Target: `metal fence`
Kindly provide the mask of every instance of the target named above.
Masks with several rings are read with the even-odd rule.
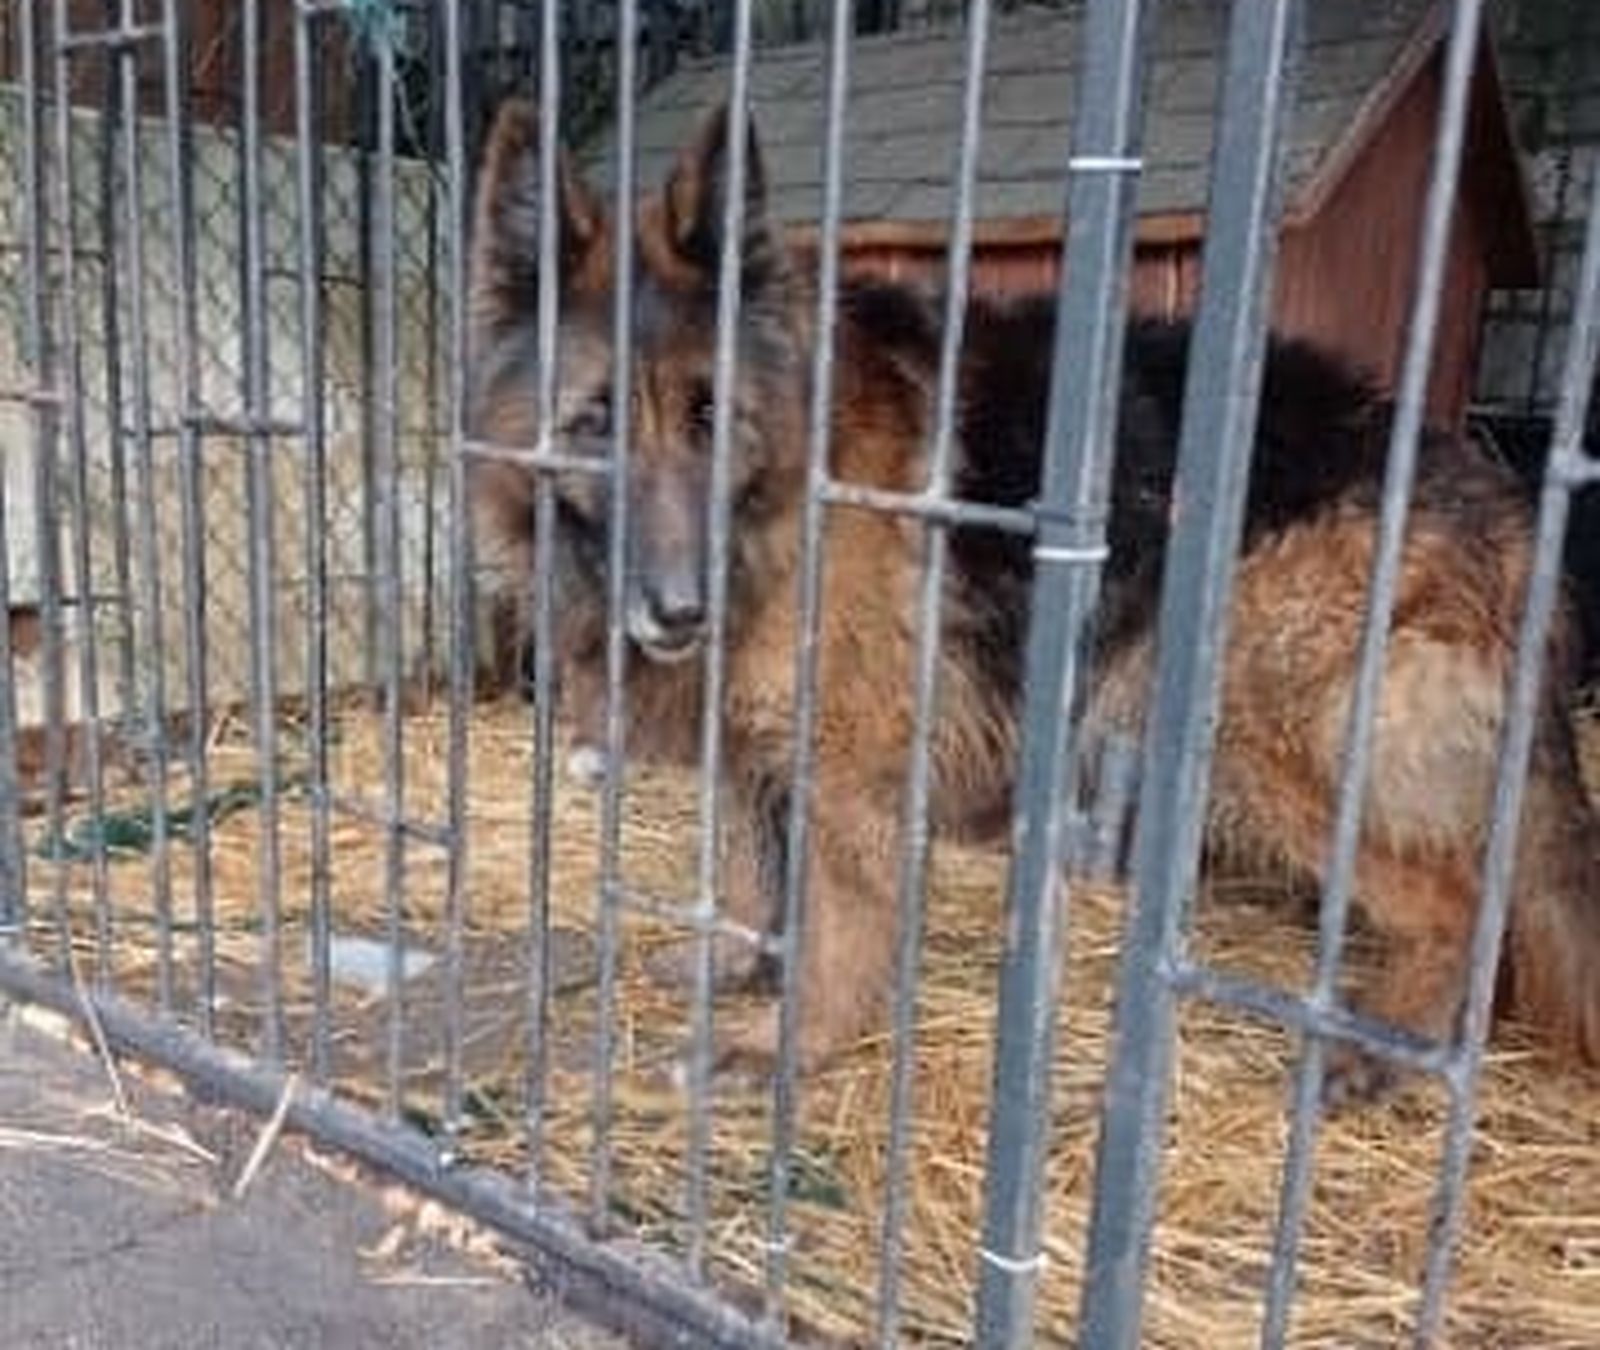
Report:
[[[71,63],[61,92],[70,94],[70,179],[67,200],[52,199],[44,246],[50,259],[70,257],[87,537],[83,556],[65,555],[63,580],[84,632],[94,629],[106,659],[95,662],[97,710],[124,723],[136,717],[134,656],[148,622],[133,584],[137,549],[128,457],[114,448],[135,432],[125,415],[142,380],[153,442],[163,449],[177,437],[187,359],[213,444],[242,446],[247,352],[241,340],[247,299],[239,265],[242,240],[238,193],[245,148],[239,104],[245,35],[237,6],[202,8],[175,75],[186,116],[181,142],[169,138],[147,39],[139,85],[125,98],[117,44],[87,44]],[[330,471],[337,655],[345,682],[371,678],[374,485],[371,436],[370,204],[374,157],[364,143],[360,46],[347,40],[334,45],[322,68],[341,97],[318,117],[335,135],[322,174],[320,283],[326,295],[329,365],[321,394],[336,452]],[[420,539],[443,529],[425,468],[440,439],[435,417],[439,329],[435,312],[436,196],[427,167],[412,159],[396,174],[397,304],[403,313],[408,527]],[[261,311],[265,416],[287,429],[302,402],[293,194],[293,90],[280,84],[289,62],[278,59],[279,87],[263,88],[257,106],[263,191]],[[196,541],[206,575],[207,693],[213,701],[239,703],[249,692],[250,587],[244,526],[248,492],[243,454],[216,456],[196,485]],[[13,604],[39,606],[44,588],[32,485],[20,471],[9,482],[15,501],[10,554]],[[21,191],[8,195],[5,363],[13,372],[24,358],[26,226]],[[24,180],[26,111],[13,84],[0,117],[0,163],[19,187]],[[180,575],[181,533],[176,509],[157,512],[153,544],[168,575]],[[193,351],[183,350],[175,317],[181,265],[190,269]],[[157,455],[152,493],[163,505],[177,501],[175,456]],[[295,567],[287,562],[277,586],[283,628],[297,630]],[[181,201],[191,233],[183,259],[167,222]],[[84,27],[116,14],[78,6],[69,21]],[[136,361],[129,325],[139,318],[152,325]],[[166,650],[170,690],[182,689],[175,642]],[[51,263],[49,304],[62,302],[61,263]],[[143,294],[134,294],[127,266],[138,254]],[[6,425],[13,444],[25,436],[25,423],[13,414]],[[282,44],[291,25],[274,21],[270,35]],[[135,153],[125,147],[129,119],[140,142]],[[20,12],[7,31],[20,35]],[[49,33],[47,10],[36,21]]]
[[[897,515],[924,540],[902,815],[890,1058],[879,1069],[881,1116],[850,1128],[881,1130],[874,1289],[852,1338],[890,1345],[921,1336],[904,1307],[942,621],[958,526],[1030,536],[1034,565],[986,1118],[972,1125],[982,1221],[946,1254],[972,1278],[971,1340],[987,1346],[1032,1344],[1045,1259],[1078,1240],[1043,1210],[1062,1057],[1059,986],[1078,890],[1081,803],[1066,788],[1093,754],[1071,710],[1092,674],[1144,116],[1145,51],[1159,5],[1085,0],[1073,143],[1062,147],[1067,228],[1045,454],[1038,502],[1021,511],[953,499],[988,0],[973,1],[927,483],[919,491],[867,491],[831,475],[842,209],[854,6],[830,11],[823,199],[780,938],[782,1035],[747,1202],[731,1209],[723,1161],[731,1107],[715,1092],[712,942],[730,931],[722,914],[724,707],[741,266],[737,242],[722,248],[718,287],[710,486],[710,608],[696,786],[661,830],[689,842],[668,897],[623,875],[629,831],[648,830],[649,797],[623,783],[629,660],[623,627],[635,229],[628,211],[615,213],[606,770],[594,813],[584,924],[551,902],[571,819],[560,819],[550,659],[534,662],[534,710],[484,730],[474,695],[480,614],[468,508],[468,460],[507,458],[540,470],[536,653],[551,652],[557,593],[550,475],[571,459],[551,445],[493,446],[467,428],[468,204],[482,108],[467,85],[464,5],[448,0],[433,14],[430,112],[440,154],[406,141],[398,50],[380,27],[371,42],[371,141],[353,152],[325,142],[328,36],[376,7],[300,0],[281,36],[293,44],[292,91],[263,87],[265,5],[240,0],[237,132],[199,125],[188,102],[189,5],[129,0],[90,20],[65,0],[11,5],[17,84],[4,92],[17,374],[7,378],[0,665],[0,990],[58,1007],[100,1036],[393,1171],[529,1245],[568,1289],[646,1337],[763,1346],[797,1340],[797,1209],[815,1161],[802,1145],[797,976],[809,893],[824,534],[837,513]],[[1111,1042],[1074,1322],[1080,1343],[1140,1345],[1181,1004],[1203,1002],[1260,1019],[1298,1038],[1298,1057],[1271,1254],[1250,1277],[1263,1286],[1262,1344],[1288,1340],[1329,1048],[1355,1045],[1438,1079],[1449,1093],[1445,1151],[1411,1337],[1433,1344],[1462,1219],[1476,1098],[1573,489],[1600,476],[1581,446],[1600,335],[1600,182],[1594,188],[1561,398],[1509,692],[1462,1028],[1435,1044],[1350,1012],[1336,992],[1446,258],[1482,0],[1453,4],[1439,128],[1382,491],[1313,977],[1305,994],[1230,975],[1194,955],[1189,902],[1197,887],[1228,610],[1264,349],[1300,6],[1292,0],[1233,6],[1174,496],[1209,506],[1175,517],[1165,565]],[[686,1090],[639,1104],[627,1073],[661,1006],[624,1009],[626,925],[639,916],[698,938]],[[538,6],[544,276],[559,256],[551,189],[563,121],[560,7]],[[615,51],[615,185],[634,188],[640,4],[618,0]],[[681,1166],[679,1203],[638,1203],[640,1164],[618,1160],[629,1133]],[[554,425],[558,289],[541,287],[537,392],[543,426]],[[739,126],[751,94],[752,0],[732,6],[730,109]],[[520,754],[527,800],[486,806],[472,795],[475,772]],[[494,931],[482,864],[514,847],[513,924]],[[576,1012],[563,1002],[564,942],[591,942],[593,1000]],[[724,238],[737,241],[748,169],[743,138],[730,140]],[[87,112],[70,98],[75,70],[97,62],[104,107]],[[477,1059],[486,1007],[504,1052],[493,1092]],[[340,1000],[368,937],[380,954],[362,1000]],[[355,731],[339,695],[376,688],[378,711]],[[442,684],[417,699],[415,671],[435,658]],[[73,624],[110,594],[116,622]],[[273,100],[292,110],[292,134],[268,127]],[[237,689],[217,683],[218,664],[237,662]],[[243,611],[214,624],[220,593]]]

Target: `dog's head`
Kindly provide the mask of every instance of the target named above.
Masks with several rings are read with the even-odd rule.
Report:
[[[553,168],[556,284],[560,312],[550,448],[564,455],[609,464],[624,430],[628,452],[626,628],[635,646],[657,661],[679,660],[697,652],[706,627],[718,300],[728,195],[730,136],[727,109],[717,109],[678,158],[659,193],[636,207],[627,416],[616,406],[615,224],[606,206],[562,150]],[[489,134],[477,195],[469,299],[473,435],[500,445],[523,448],[539,443],[539,330],[542,161],[537,117],[526,103],[504,104]],[[749,527],[785,502],[802,468],[805,367],[793,278],[779,230],[768,217],[764,169],[754,129],[747,126],[742,222],[738,250],[740,297],[735,376],[727,413],[731,430],[730,493],[734,514],[730,580],[735,598],[752,562]],[[606,477],[567,471],[553,476],[563,551],[586,566],[593,581],[603,575],[611,497]],[[472,475],[475,501],[500,536],[532,540],[536,496],[533,471],[506,461],[474,456]]]

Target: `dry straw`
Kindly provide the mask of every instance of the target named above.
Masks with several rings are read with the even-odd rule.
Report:
[[[1499,1029],[1489,1058],[1448,1335],[1451,1346],[1595,1347],[1600,1336],[1600,1078],[1552,1065],[1535,1041],[1510,1026]],[[1291,1043],[1281,1034],[1200,1005],[1184,1008],[1148,1319],[1148,1345],[1214,1350],[1255,1343],[1282,1163]],[[916,1052],[915,1150],[903,1286],[907,1341],[947,1346],[966,1342],[975,1269],[1004,857],[950,846],[936,851]],[[1423,1084],[1386,1108],[1334,1120],[1323,1130],[1303,1252],[1293,1343],[1332,1348],[1401,1342],[1412,1315],[1442,1130],[1443,1094]],[[520,1137],[523,1036],[520,995],[528,906],[531,764],[527,710],[499,704],[473,713],[469,818],[469,1157],[509,1167],[528,1165]],[[809,1325],[849,1342],[870,1328],[887,1122],[887,1045],[867,1044],[804,1091],[793,1211],[793,1307]],[[1071,1342],[1121,908],[1113,892],[1074,896],[1041,1306],[1043,1342]],[[681,1241],[687,1112],[661,1070],[687,1032],[686,1000],[645,981],[638,957],[664,930],[642,921],[627,925],[620,997],[614,1136],[617,1218],[663,1244]],[[589,1059],[596,1009],[587,936],[594,931],[598,805],[593,793],[559,782],[550,848],[556,991],[550,1006],[544,1179],[581,1197],[588,1181],[591,1140]],[[714,1103],[712,1236],[717,1266],[727,1279],[758,1281],[762,1273],[769,1108],[764,1096],[723,1092]],[[1302,988],[1314,943],[1285,878],[1212,886],[1199,908],[1199,945],[1210,960]],[[257,814],[241,810],[216,824],[213,854],[224,1034],[251,1043],[258,1009]],[[623,842],[626,879],[646,892],[686,896],[692,883],[696,824],[690,777],[639,771],[630,782]],[[292,795],[282,813],[286,975],[292,1036],[303,1050],[310,990],[304,935],[310,864],[308,806]],[[333,894],[339,932],[383,933],[382,830],[343,818],[335,822]],[[339,986],[335,1067],[347,1092],[378,1100],[385,1010],[379,995]],[[148,860],[133,856],[110,869],[119,914],[117,971],[126,988],[149,990],[155,973]],[[425,712],[406,720],[407,814],[438,820],[444,807],[445,720]],[[438,996],[425,976],[409,994],[412,1108],[425,1123],[437,1106]],[[382,718],[359,710],[341,716],[334,762],[342,791],[379,796]],[[438,848],[408,845],[406,920],[424,944],[438,939],[445,870]],[[254,768],[242,727],[218,734],[212,783],[247,782]],[[73,866],[70,887],[83,941],[89,935],[89,868]],[[173,850],[177,913],[192,912],[188,849]],[[1592,787],[1600,785],[1600,718],[1587,717],[1584,740]],[[751,1003],[722,999],[718,1019],[739,1017]],[[44,903],[50,869],[36,865],[32,883]],[[193,934],[180,934],[179,956],[193,962]],[[195,987],[186,966],[180,996]]]

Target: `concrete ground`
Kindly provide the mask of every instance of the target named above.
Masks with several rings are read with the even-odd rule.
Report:
[[[17,1350],[296,1350],[300,1347],[399,1350],[619,1349],[621,1345],[527,1288],[516,1264],[434,1207],[395,1199],[402,1193],[338,1176],[292,1137],[277,1139],[239,1197],[235,1193],[263,1126],[237,1113],[204,1109],[121,1074],[128,1115],[119,1114],[110,1076],[102,1063],[36,1027],[36,1017],[0,1001],[0,1347]]]

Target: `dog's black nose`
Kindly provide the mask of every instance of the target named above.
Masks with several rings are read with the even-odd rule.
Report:
[[[651,618],[664,630],[674,632],[699,629],[704,623],[706,617],[704,603],[698,595],[668,589],[663,593],[652,593],[649,597]]]
[[[696,572],[688,566],[672,566],[639,577],[641,583],[630,604],[629,627],[631,637],[656,659],[664,660],[693,653],[704,635],[707,617],[704,589]]]

